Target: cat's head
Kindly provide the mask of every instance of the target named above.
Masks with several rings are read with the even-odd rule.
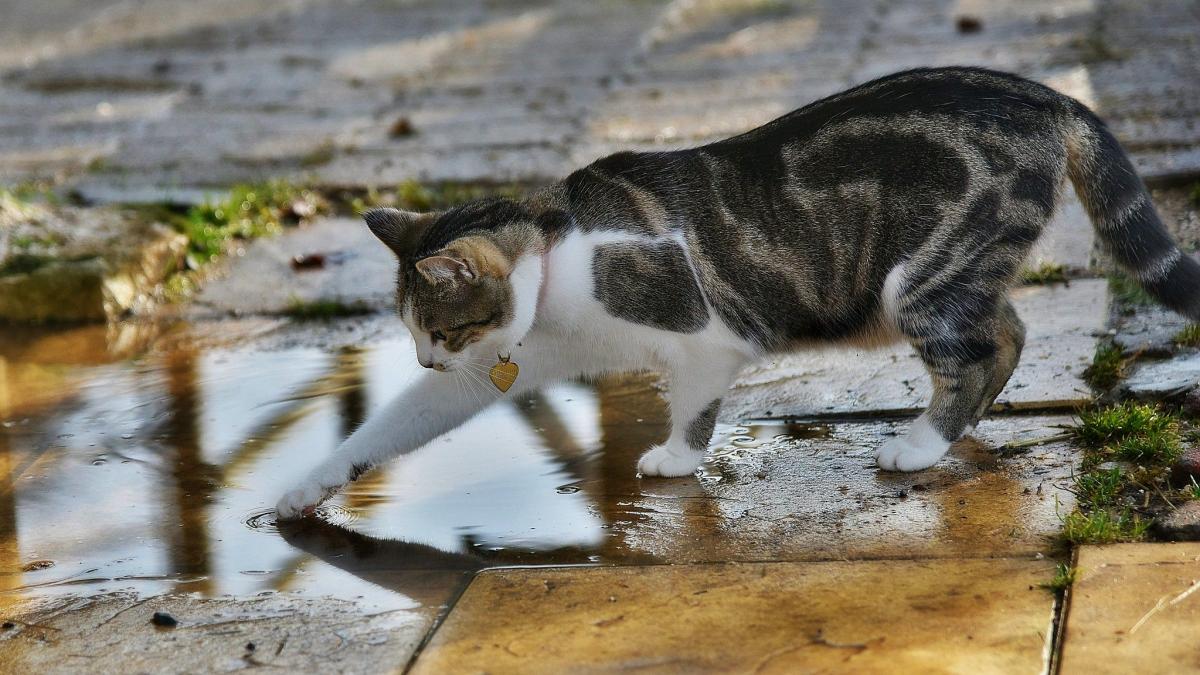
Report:
[[[400,267],[397,277],[396,308],[414,338],[418,360],[423,366],[443,370],[484,368],[510,352],[532,327],[541,279],[541,238],[529,215],[515,202],[508,200],[481,200],[443,212],[415,213],[389,208],[372,209],[363,215],[372,232],[397,255]]]

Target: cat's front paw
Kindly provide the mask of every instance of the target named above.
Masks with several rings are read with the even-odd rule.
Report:
[[[933,466],[945,453],[948,448],[949,443],[936,443],[916,444],[907,436],[900,436],[889,440],[880,447],[876,454],[876,460],[879,467],[885,470],[894,471],[910,472],[922,470]]]
[[[700,465],[703,458],[703,453],[685,449],[673,451],[662,445],[653,447],[641,457],[638,463],[638,472],[644,476],[679,477],[693,474]]]
[[[335,490],[328,488],[324,488],[315,482],[308,482],[288,492],[281,497],[276,506],[276,512],[279,519],[284,520],[289,520],[311,515],[319,504],[326,500]]]

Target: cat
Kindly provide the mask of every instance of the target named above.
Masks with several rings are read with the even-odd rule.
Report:
[[[1087,107],[1053,90],[1018,76],[976,68],[915,69],[887,76],[808,105],[742,135],[688,150],[612,154],[523,199],[485,198],[437,213],[412,213],[384,207],[364,213],[367,226],[398,258],[396,308],[414,338],[418,362],[432,371],[357,430],[276,507],[281,518],[299,517],[375,464],[417,449],[499,399],[558,379],[617,371],[657,370],[670,378],[670,438],[642,454],[636,469],[645,476],[682,477],[697,471],[713,431],[723,395],[744,364],[819,341],[902,339],[911,343],[929,371],[934,387],[929,405],[905,434],[884,442],[875,455],[881,470],[914,471],[933,466],[987,411],[1018,364],[1026,330],[1005,294],[1054,209],[1066,178],[1072,182],[1112,259],[1169,308],[1200,321],[1200,265],[1182,253],[1160,221],[1144,186],[1113,135]],[[511,390],[463,393],[452,370],[487,371],[499,358],[520,367]]]

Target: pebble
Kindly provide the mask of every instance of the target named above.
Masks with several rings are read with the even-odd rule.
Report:
[[[164,612],[154,612],[151,619],[151,623],[157,626],[164,627],[173,627],[177,626],[178,622],[171,614]]]
[[[1175,464],[1172,471],[1175,482],[1184,483],[1189,483],[1189,477],[1193,477],[1200,483],[1200,446],[1194,446],[1185,450],[1180,458]]]
[[[1127,393],[1141,400],[1155,400],[1169,397],[1187,392],[1200,385],[1200,354],[1193,353],[1188,355],[1164,361],[1150,363],[1142,366],[1122,384]]]
[[[1189,501],[1181,505],[1167,516],[1156,521],[1155,528],[1162,538],[1175,541],[1200,541],[1200,501]]]

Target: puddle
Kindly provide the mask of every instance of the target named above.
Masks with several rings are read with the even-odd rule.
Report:
[[[589,564],[628,557],[610,545],[616,535],[580,482],[595,476],[601,442],[614,449],[601,470],[614,472],[609,484],[634,489],[633,459],[665,429],[665,408],[648,383],[566,384],[491,409],[417,453],[366,475],[319,510],[320,523],[280,528],[271,508],[276,498],[335,447],[340,439],[411,382],[419,371],[408,339],[383,339],[360,349],[244,345],[201,349],[182,338],[138,358],[104,349],[111,337],[102,329],[26,333],[3,340],[0,446],[8,478],[0,502],[0,594],[108,591],[130,588],[149,593],[171,591],[238,596],[285,590],[314,595],[379,595],[341,565],[322,561],[330,538],[354,545],[385,541],[398,569],[425,559],[430,548],[461,559],[452,567],[543,560]],[[750,428],[735,428],[729,435],[730,459],[758,443]],[[612,419],[628,406],[637,409],[637,423]],[[599,386],[615,401],[608,415],[601,410]]]
[[[881,534],[900,527],[900,548],[930,546],[940,535],[966,551],[975,546],[976,529],[962,529],[959,501],[942,508],[957,481],[980,469],[967,457],[923,480],[934,487],[894,500],[917,481],[878,474],[870,466],[869,453],[894,427],[889,423],[823,426],[786,423],[720,425],[699,480],[637,479],[636,457],[666,434],[666,408],[649,378],[635,377],[558,385],[491,409],[419,451],[365,475],[320,509],[317,521],[277,524],[271,506],[364,419],[411,383],[420,370],[400,326],[387,323],[384,336],[352,349],[311,339],[312,327],[238,341],[191,338],[185,325],[140,357],[95,346],[112,337],[95,330],[22,335],[19,344],[0,338],[0,462],[7,480],[0,488],[0,601],[27,596],[124,590],[244,597],[277,592],[352,599],[383,611],[422,599],[430,570],[474,570],[493,565],[574,564],[818,558],[878,550]],[[1007,533],[1010,521],[1035,533],[1051,490],[1024,499],[1021,477],[987,482],[1008,497],[1003,510],[978,527]],[[994,502],[963,489],[981,513],[994,511]],[[1069,474],[1069,461],[1054,465]],[[322,335],[339,334],[336,323]]]

